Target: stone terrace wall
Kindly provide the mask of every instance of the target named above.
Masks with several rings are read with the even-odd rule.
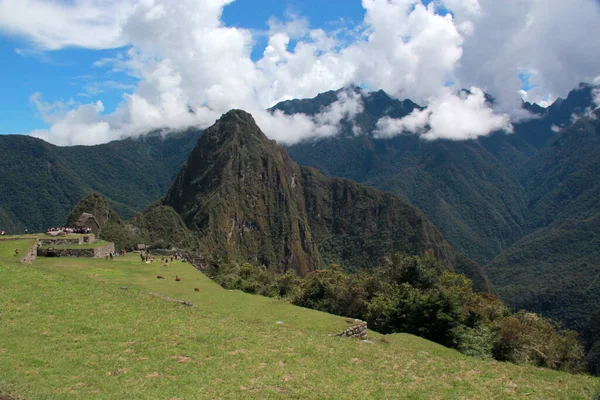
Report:
[[[357,324],[335,335],[335,336],[340,337],[351,337],[356,338],[362,340],[367,340],[367,322],[359,320],[356,320]]]
[[[66,249],[44,248],[38,248],[37,255],[41,257],[85,257],[90,258],[94,257],[94,249]]]
[[[93,250],[93,258],[103,258],[107,255],[112,252],[115,252],[115,248],[114,243],[107,243],[109,244],[103,246],[97,247],[90,250]]]
[[[94,248],[77,249],[77,248],[66,249],[46,248],[37,248],[37,255],[41,257],[75,257],[98,258],[103,258],[111,252],[114,252],[114,243],[108,243],[108,244]]]
[[[42,245],[81,245],[83,242],[83,237],[73,238],[63,238],[59,237],[55,238],[51,237],[43,237],[39,239],[39,240]]]

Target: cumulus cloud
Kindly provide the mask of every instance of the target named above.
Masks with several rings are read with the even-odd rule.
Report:
[[[508,114],[496,114],[486,101],[485,94],[478,88],[472,87],[469,94],[463,91],[456,95],[449,92],[433,99],[427,107],[422,110],[416,109],[409,115],[401,119],[395,119],[388,117],[384,117],[378,121],[375,136],[381,138],[391,137],[402,134],[417,133],[427,140],[442,139],[460,140],[473,139],[500,130],[511,133],[513,129]]]
[[[473,34],[464,37],[463,56],[456,71],[457,81],[466,87],[475,85],[494,95],[497,101],[496,107],[520,118],[520,96],[515,95],[522,85],[517,75],[521,72],[528,72],[530,76],[529,84],[534,87],[527,91],[529,101],[543,103],[548,98],[565,97],[567,93],[581,82],[590,82],[598,73],[598,58],[600,43],[596,38],[600,35],[600,3],[595,0],[520,0],[507,6],[505,2],[494,0],[440,0],[455,12],[455,24],[470,23],[473,27]],[[468,12],[477,3],[480,13]]]
[[[513,118],[522,118],[519,72],[529,71],[533,87],[525,97],[538,103],[562,95],[581,81],[590,82],[598,73],[597,55],[600,51],[600,10],[595,0],[574,0],[568,3],[561,0],[521,0],[510,7],[496,0],[437,0],[426,5],[420,0],[363,0],[364,20],[357,25],[332,31],[311,28],[309,19],[292,15],[287,21],[269,20],[268,42],[259,61],[251,58],[257,32],[239,27],[226,26],[221,19],[224,8],[234,0],[73,0],[69,2],[51,2],[40,0],[0,0],[0,29],[28,38],[42,49],[57,49],[69,46],[102,49],[126,46],[116,57],[99,59],[95,65],[126,73],[140,81],[135,89],[128,88],[117,110],[108,114],[94,101],[58,112],[49,130],[38,134],[57,144],[98,143],[161,128],[178,128],[192,125],[205,127],[230,108],[242,108],[253,113],[269,137],[288,143],[316,136],[330,136],[338,133],[340,118],[356,111],[357,102],[343,97],[329,109],[314,117],[271,114],[263,110],[282,100],[311,97],[321,92],[354,84],[385,91],[395,97],[409,98],[428,107],[400,121],[382,120],[379,133],[428,129],[423,137],[470,138],[487,134],[490,130],[509,129],[506,112]],[[484,101],[478,87],[494,95],[496,114]],[[451,94],[463,87],[474,87],[472,96],[461,97]],[[103,88],[91,87],[86,92],[91,101]],[[453,12],[441,16],[439,5]],[[459,120],[452,115],[460,115],[473,121]]]
[[[126,44],[125,38],[121,35],[121,28],[132,5],[131,0],[120,0],[116,2],[101,0],[75,0],[68,3],[56,1],[32,0],[1,0],[0,5],[0,29],[15,34],[28,38],[44,49],[54,50],[68,46],[75,46],[93,49],[102,49],[113,48]]]
[[[350,121],[359,113],[363,112],[363,105],[361,93],[350,90],[344,90],[338,93],[338,99],[325,109],[313,116],[300,113],[292,115],[287,115],[278,109],[272,113],[260,110],[256,110],[254,114],[258,124],[266,135],[280,143],[291,144],[307,139],[318,137],[329,137],[337,135],[340,130],[340,123],[344,120]],[[355,126],[353,130],[355,134],[360,134],[358,127]]]
[[[592,90],[593,101],[596,107],[596,109],[600,108],[600,76],[599,76],[594,79],[594,82],[593,82],[596,87]]]

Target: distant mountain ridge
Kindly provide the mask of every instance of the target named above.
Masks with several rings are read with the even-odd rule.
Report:
[[[10,232],[21,232],[25,229],[41,231],[49,227],[64,224],[71,208],[87,193],[96,191],[104,195],[119,214],[126,218],[150,205],[164,195],[201,133],[198,129],[189,129],[184,131],[163,135],[155,133],[137,138],[131,138],[94,146],[59,147],[29,136],[15,135],[0,135],[0,227]]]
[[[571,327],[580,328],[600,299],[580,295],[570,289],[556,290],[556,274],[568,271],[559,265],[567,258],[574,260],[583,257],[577,274],[563,276],[564,288],[582,287],[581,279],[590,284],[597,275],[592,250],[579,254],[586,246],[559,247],[567,253],[560,257],[556,251],[544,258],[545,268],[537,269],[536,278],[520,279],[517,267],[507,268],[511,262],[522,266],[540,260],[541,254],[529,251],[526,259],[508,261],[503,252],[522,252],[535,243],[526,238],[535,233],[536,243],[550,241],[556,250],[562,234],[595,243],[593,238],[576,232],[590,232],[598,206],[600,178],[597,168],[600,163],[600,145],[595,138],[595,121],[591,116],[594,86],[582,84],[564,99],[559,99],[547,109],[526,102],[523,106],[538,117],[516,124],[514,134],[499,132],[475,140],[461,141],[440,140],[424,141],[416,135],[408,134],[386,139],[378,139],[373,136],[377,119],[387,115],[400,119],[419,106],[389,98],[384,92],[361,93],[364,111],[341,125],[343,131],[336,137],[307,141],[287,147],[291,157],[302,165],[313,166],[331,176],[340,176],[402,196],[422,210],[455,248],[483,264],[490,263],[491,280],[498,292],[507,303],[517,308],[524,307],[564,321]],[[282,102],[273,108],[290,114],[299,113],[313,114],[321,112],[339,97],[337,92],[329,92],[311,99]],[[537,288],[555,287],[551,301],[534,300],[542,295]],[[363,134],[357,136],[347,128],[356,123],[361,125]],[[573,223],[582,228],[573,230]],[[576,301],[569,296],[582,297]],[[569,127],[578,118],[577,123]]]
[[[264,135],[250,114],[240,110],[232,110],[204,132],[166,197],[164,204],[173,207],[198,237],[202,251],[235,261],[247,261],[283,271],[291,268],[303,275],[328,263],[339,263],[350,269],[372,268],[380,258],[395,251],[403,251],[409,254],[433,253],[451,269],[469,273],[480,289],[489,289],[485,276],[475,264],[454,251],[420,211],[394,196],[340,178],[326,178],[314,169],[300,167],[292,161],[284,150]]]

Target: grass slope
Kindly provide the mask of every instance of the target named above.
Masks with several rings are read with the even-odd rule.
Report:
[[[398,334],[385,337],[369,332],[375,345],[327,336],[348,326],[344,318],[297,307],[274,299],[223,290],[188,264],[175,262],[166,267],[159,263],[145,264],[134,254],[111,261],[67,258],[40,259],[32,266],[19,265],[14,259],[14,242],[0,245],[0,395],[18,395],[28,399],[112,399],[283,398],[445,398],[491,399],[496,398],[561,399],[588,399],[599,381],[595,378],[502,363],[477,360],[411,335]],[[195,307],[187,307],[152,296],[150,292],[193,302]],[[158,274],[165,276],[167,280],[156,280]],[[182,278],[181,283],[174,280],[175,274]]]

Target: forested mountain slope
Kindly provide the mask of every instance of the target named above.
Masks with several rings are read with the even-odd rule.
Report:
[[[164,137],[157,132],[135,139],[128,139],[95,146],[58,147],[32,137],[19,135],[0,135],[0,228],[11,232],[19,232],[27,228],[31,230],[41,230],[64,223],[71,208],[86,194],[93,191],[101,192],[122,216],[128,217],[159,199],[166,191],[190,152],[201,132],[195,129],[169,134]]]
[[[513,306],[539,312],[566,323],[570,327],[581,328],[600,303],[600,195],[600,111],[593,117],[583,117],[570,127],[563,130],[550,140],[537,157],[531,161],[526,180],[530,196],[529,213],[525,227],[530,234],[498,256],[486,268],[498,292],[506,302]]]
[[[599,300],[581,293],[581,280],[591,283],[597,273],[593,247],[597,237],[593,235],[600,196],[600,144],[597,133],[597,119],[589,118],[593,103],[593,86],[582,85],[546,109],[526,102],[524,106],[536,117],[516,124],[514,134],[498,132],[477,140],[457,141],[442,140],[428,141],[411,134],[401,135],[388,139],[375,138],[376,120],[386,115],[398,118],[410,113],[417,105],[392,99],[382,92],[361,93],[364,110],[342,125],[340,136],[303,142],[287,148],[291,156],[302,165],[314,166],[329,175],[347,177],[368,185],[400,195],[421,209],[454,247],[483,264],[492,262],[488,269],[492,281],[505,301],[515,307],[522,307],[541,312],[565,322],[572,327],[580,327]],[[330,92],[312,99],[283,102],[273,108],[288,113],[315,114],[324,110],[338,98],[338,92]],[[363,133],[355,136],[350,128],[354,124],[360,124]]]
[[[226,114],[202,135],[165,199],[165,203],[181,214],[186,224],[197,234],[204,252],[235,261],[248,261],[282,271],[292,268],[302,275],[329,263],[339,263],[348,269],[370,268],[379,259],[396,251],[403,251],[409,254],[433,253],[451,269],[467,273],[480,289],[489,289],[485,277],[475,263],[456,253],[420,211],[399,198],[343,179],[325,177],[313,169],[300,167],[290,159],[286,152],[263,134],[250,114],[234,109]]]

